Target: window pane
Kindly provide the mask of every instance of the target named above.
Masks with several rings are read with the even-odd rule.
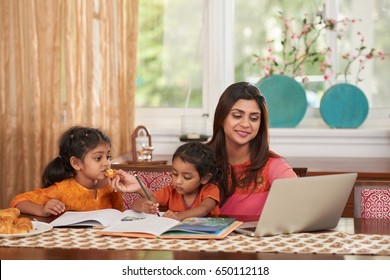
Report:
[[[295,1],[285,0],[277,1],[267,0],[263,1],[249,0],[235,0],[235,9],[235,80],[237,81],[244,80],[252,82],[257,82],[265,75],[261,68],[263,63],[255,64],[256,59],[255,55],[262,57],[267,57],[267,50],[269,47],[278,58],[282,58],[282,50],[283,28],[282,21],[278,18],[280,12],[283,12],[284,16],[290,18],[294,18],[292,29],[294,31],[302,31],[301,24],[303,19],[309,15],[315,15],[319,9],[323,10],[323,1],[313,0],[309,1],[305,0]],[[308,94],[309,105],[318,106],[318,94],[323,93],[324,89],[323,79],[319,70],[319,66],[308,63],[304,65],[304,72],[305,76],[309,76],[311,82],[303,84]],[[314,44],[322,48],[326,48],[325,33],[322,33]],[[271,45],[269,41],[275,41]]]
[[[201,49],[202,43],[203,7],[203,1],[161,0],[140,0],[139,5],[139,29],[137,59],[137,84],[136,107],[181,107],[197,108],[202,107],[202,53]]]
[[[360,47],[362,38],[364,40],[363,44],[366,48],[363,53],[367,53],[374,47],[377,54],[378,50],[390,55],[390,32],[388,27],[390,24],[390,1],[384,0],[376,0],[367,2],[360,0],[346,0],[340,2],[340,11],[339,18],[353,18],[359,20],[347,30],[345,40],[339,43],[339,48],[341,55],[348,54],[353,55],[357,53],[356,48]],[[367,61],[359,75],[360,80],[357,85],[365,92],[371,107],[382,108],[389,107],[390,103],[390,96],[387,91],[390,87],[390,80],[387,75],[390,68],[390,57],[383,60],[379,57],[367,60],[365,57],[361,57],[362,61]],[[359,68],[359,61],[355,61],[351,66],[350,82],[355,84]],[[343,72],[346,65],[346,60],[340,58],[339,65],[339,72]]]
[[[282,0],[278,1],[268,0],[261,1],[253,0],[236,0],[235,12],[236,16],[235,23],[235,81],[243,80],[256,82],[264,76],[259,66],[255,64],[254,54],[261,55],[267,48],[267,40],[281,40],[282,30],[277,19],[277,12],[282,11],[289,17],[294,17],[301,20],[306,13],[313,14],[324,10],[324,3],[333,3],[333,0],[324,0],[298,1]],[[365,41],[368,49],[374,48],[390,54],[390,32],[388,28],[390,21],[390,1],[382,0],[367,1],[363,0],[344,0],[335,2],[339,4],[339,19],[348,18],[362,19],[361,23],[354,25],[354,30],[347,30],[342,41],[338,40],[338,49],[333,54],[339,63],[332,66],[334,74],[342,72],[346,64],[340,57],[360,45],[356,34],[358,26],[365,35]],[[390,57],[384,60],[378,59],[371,60],[367,63],[361,77],[364,80],[357,85],[366,93],[369,100],[370,107],[390,107],[390,95],[386,93],[390,86],[390,80],[387,73],[390,68]],[[318,68],[309,67],[305,68],[304,74],[309,77],[310,82],[303,85],[306,90],[309,104],[314,107],[318,107],[320,99],[326,88],[331,85],[323,83],[323,75],[318,72]],[[324,35],[318,42],[318,46],[322,47],[327,46],[326,38]],[[351,70],[356,72],[358,66],[353,66]]]
[[[261,72],[260,65],[254,65],[255,59],[254,55],[260,55],[267,51],[269,41],[276,41],[272,46],[276,49],[273,51],[281,51],[282,45],[281,46],[283,28],[281,20],[278,18],[281,11],[286,18],[293,18],[295,23],[300,25],[302,20],[310,15],[315,15],[319,9],[322,10],[320,3],[324,1],[312,0],[295,0],[297,1],[283,0],[278,1],[268,0],[261,1],[255,0],[235,0],[235,57],[236,63],[235,75],[237,81],[250,78],[257,79],[263,77],[263,73]],[[325,35],[318,39],[317,44],[324,47],[325,41]],[[300,31],[298,26],[294,26],[293,31]],[[317,71],[313,69],[306,69],[306,72]]]

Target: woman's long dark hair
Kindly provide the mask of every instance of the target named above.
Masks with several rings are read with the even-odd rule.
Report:
[[[98,129],[79,126],[73,126],[63,133],[59,141],[59,155],[51,161],[46,167],[43,173],[42,180],[42,188],[46,188],[56,183],[72,177],[75,175],[75,171],[71,165],[70,162],[71,157],[73,156],[81,160],[83,160],[87,152],[91,151],[100,144],[106,143],[111,145],[110,138]]]
[[[223,170],[223,176],[219,185],[221,194],[221,206],[234,191],[237,185],[237,181],[232,171],[228,161],[225,139],[225,134],[223,128],[223,123],[230,112],[234,104],[241,99],[248,100],[255,100],[258,105],[261,112],[259,131],[255,138],[250,141],[250,164],[246,169],[248,176],[246,177],[247,183],[255,180],[259,170],[264,167],[267,162],[269,157],[280,157],[269,149],[269,138],[268,115],[268,111],[265,98],[261,94],[260,90],[253,84],[245,82],[239,82],[231,85],[223,92],[220,98],[215,111],[213,127],[213,135],[208,144],[214,151],[218,166]],[[229,188],[228,175],[230,169],[232,178],[232,184]]]

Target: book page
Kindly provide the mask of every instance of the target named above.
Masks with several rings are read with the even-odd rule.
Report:
[[[223,218],[201,217],[195,217],[193,218],[188,218],[184,220],[179,224],[169,230],[169,232],[174,231],[193,232],[202,234],[203,233],[213,233],[217,234],[232,224],[236,220],[233,218]]]
[[[107,227],[101,231],[102,233],[109,232],[123,232],[140,233],[144,233],[151,234],[156,236],[160,235],[172,227],[180,223],[179,221],[169,218],[159,217],[156,215],[147,214],[143,214],[145,218],[131,220],[123,219],[121,221],[114,223],[110,226]]]
[[[138,213],[133,210],[127,210],[123,212],[116,209],[100,209],[102,210],[84,211],[68,211],[63,214],[59,217],[50,223],[53,227],[66,226],[107,226],[117,221],[121,220],[124,216],[135,217],[143,217],[144,213]]]

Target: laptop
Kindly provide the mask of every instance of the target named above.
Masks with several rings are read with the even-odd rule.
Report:
[[[273,182],[261,215],[257,222],[248,222],[244,223],[235,231],[246,235],[259,237],[291,233],[316,231],[332,229],[336,227],[352,190],[357,177],[357,173],[349,173],[345,174],[341,174],[278,179]]]

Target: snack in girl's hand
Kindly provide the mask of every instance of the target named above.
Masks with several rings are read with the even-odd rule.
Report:
[[[105,176],[111,179],[114,179],[116,176],[116,171],[113,169],[107,169],[105,172]]]

